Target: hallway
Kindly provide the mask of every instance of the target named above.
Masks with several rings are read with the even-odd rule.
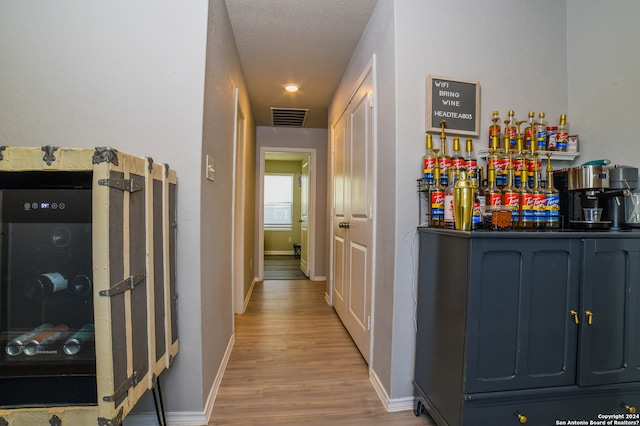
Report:
[[[368,378],[367,366],[334,311],[324,300],[325,282],[287,280],[267,281],[256,285],[246,312],[236,317],[235,344],[216,399],[209,425],[239,424],[254,425],[284,424],[303,425],[433,425],[428,416],[415,417],[412,411],[386,413]]]

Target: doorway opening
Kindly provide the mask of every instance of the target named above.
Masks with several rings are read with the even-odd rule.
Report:
[[[258,244],[259,276],[260,280],[271,279],[313,279],[314,272],[315,210],[314,196],[315,192],[315,169],[316,153],[315,149],[262,147],[260,151],[259,169],[258,232]],[[288,188],[286,181],[291,182],[290,198],[287,198]],[[278,182],[274,187],[273,182]]]

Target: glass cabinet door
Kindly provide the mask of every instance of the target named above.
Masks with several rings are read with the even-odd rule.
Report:
[[[0,189],[2,229],[0,251],[0,406],[75,404],[96,404],[95,375],[95,358],[92,275],[91,189],[73,188],[20,188]]]

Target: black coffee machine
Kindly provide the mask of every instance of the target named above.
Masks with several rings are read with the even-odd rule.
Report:
[[[620,230],[625,229],[625,207],[627,198],[631,195],[631,191],[638,187],[638,168],[623,166],[610,166],[608,160],[597,160],[578,167],[554,171],[554,185],[560,192],[560,211],[564,228],[595,230]]]

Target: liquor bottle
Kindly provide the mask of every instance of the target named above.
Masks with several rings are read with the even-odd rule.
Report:
[[[468,178],[466,167],[463,167],[457,172],[458,176],[455,180],[453,195],[455,229],[465,231],[470,231],[472,227],[472,223],[474,207],[474,202],[475,190],[473,184]]]
[[[466,154],[465,158],[464,165],[467,169],[468,176],[471,181],[477,181],[478,177],[477,172],[478,168],[477,163],[477,159],[473,147],[473,142],[471,138],[466,138]]]
[[[433,173],[437,159],[437,153],[433,149],[432,135],[428,134],[426,137],[426,152],[423,158],[423,175],[424,183],[428,186],[432,185],[434,181],[434,177]]]
[[[512,221],[514,226],[518,227],[519,217],[519,206],[520,194],[517,188],[513,186],[514,177],[513,172],[513,165],[510,161],[508,168],[508,173],[507,184],[502,190],[502,205],[512,210]]]
[[[519,227],[525,229],[530,229],[534,227],[534,209],[533,211],[534,203],[533,193],[528,184],[528,180],[526,168],[521,169],[521,185],[519,190],[520,194],[519,207],[519,216],[520,220]]]
[[[440,170],[437,162],[434,169],[434,183],[431,188],[430,194],[431,202],[431,219],[430,223],[432,227],[436,227],[440,228],[444,226],[444,188],[441,183],[440,178]]]
[[[516,153],[512,160],[514,172],[514,186],[520,187],[521,185],[522,170],[526,170],[526,159],[523,145],[523,141],[522,134],[518,133],[517,138],[516,149]]]
[[[493,123],[489,130],[489,138],[488,145],[491,149],[493,136],[497,136],[499,140],[501,139],[502,135],[500,122],[499,111],[498,112],[497,110],[492,112],[492,119],[491,119]]]
[[[505,134],[508,134],[508,138],[510,142],[509,149],[516,149],[516,138],[518,131],[516,125],[517,121],[515,117],[515,114],[513,110],[509,110],[508,115],[508,124],[505,120]]]
[[[486,205],[491,209],[495,208],[502,205],[502,194],[501,190],[497,187],[496,182],[496,172],[493,164],[488,165],[488,185],[486,189]]]
[[[450,229],[455,229],[455,217],[454,194],[454,190],[456,181],[459,175],[459,171],[451,167],[448,171],[448,185],[445,189],[444,200],[444,227]]]
[[[547,132],[546,128],[547,124],[545,117],[545,113],[540,111],[538,121],[535,126],[536,130],[536,139],[537,143],[536,144],[537,150],[541,151],[546,150],[547,138]]]
[[[536,163],[533,175],[533,183],[532,190],[534,202],[533,206],[534,224],[534,228],[539,229],[545,229],[545,218],[546,214],[545,209],[546,198],[544,189],[541,188],[539,184],[539,166],[536,157]],[[535,155],[537,158],[537,153]]]
[[[485,214],[486,208],[486,190],[484,178],[484,170],[481,166],[476,171],[476,191],[479,199],[481,216]]]
[[[566,119],[566,115],[562,114],[560,118],[559,123],[557,135],[557,145],[556,149],[559,151],[567,151],[569,131],[568,126]]]
[[[51,272],[49,273],[42,274],[33,279],[26,282],[23,288],[24,293],[28,298],[37,299],[46,297],[56,292],[64,290],[68,287],[68,280],[61,274],[57,272]]]
[[[496,181],[499,188],[503,188],[507,185],[508,166],[513,160],[509,154],[512,151],[511,147],[510,134],[506,132],[503,137],[503,144],[501,149],[502,161],[500,167],[496,168]],[[513,149],[515,150],[515,144]]]
[[[537,144],[531,144],[530,150],[525,152],[525,156],[526,166],[528,173],[528,181],[529,187],[533,189],[534,185],[534,175],[539,172],[541,165],[538,158],[538,151]]]
[[[548,164],[546,169],[547,175],[547,187],[545,190],[545,227],[549,229],[556,229],[560,227],[560,202],[559,191],[554,188],[553,179],[553,170],[551,166],[551,153],[547,153]]]
[[[453,152],[451,158],[451,166],[457,171],[464,167],[465,163],[465,158],[462,156],[460,148],[460,141],[458,137],[453,138]]]
[[[535,138],[535,114],[532,110],[528,114],[528,125],[525,129],[524,134],[524,143],[523,147],[525,150],[529,150],[532,142]]]
[[[483,225],[483,217],[486,210],[486,192],[483,185],[482,170],[481,167],[476,170],[476,176],[474,180],[471,180],[474,192],[474,199],[471,228],[472,230],[481,229]]]
[[[502,169],[504,165],[503,160],[503,156],[499,147],[499,141],[498,136],[494,135],[487,159],[487,167],[493,166],[495,174],[496,183],[500,189],[501,188],[500,184],[501,182],[500,180],[502,176]]]
[[[451,165],[451,158],[447,152],[447,143],[446,134],[444,130],[445,126],[445,120],[441,120],[440,124],[442,128],[440,136],[440,150],[439,163],[441,180],[441,184],[446,187],[448,184],[448,170]]]

